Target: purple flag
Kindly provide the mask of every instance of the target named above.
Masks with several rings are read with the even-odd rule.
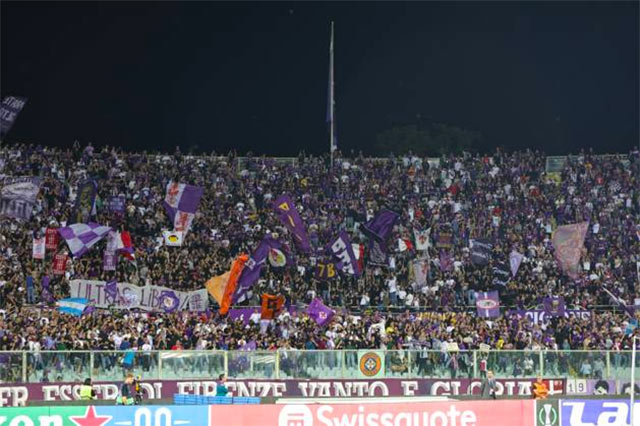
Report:
[[[509,273],[509,267],[503,262],[498,262],[493,268],[493,279],[492,283],[495,285],[505,286],[508,284],[510,276]]]
[[[0,106],[0,140],[4,139],[4,138],[16,120],[19,114],[27,101],[27,98],[21,97],[16,97],[8,96],[10,97],[5,97]]]
[[[107,226],[102,226],[96,223],[80,224],[76,223],[66,227],[58,228],[58,231],[69,247],[73,256],[77,258],[88,252],[90,248],[104,237],[112,228]]]
[[[72,218],[77,223],[87,223],[96,213],[96,207],[95,203],[98,187],[96,180],[88,180],[81,184],[78,189],[74,211]]]
[[[545,314],[554,317],[564,317],[566,308],[564,297],[560,296],[555,296],[551,297],[547,297],[543,299],[543,303]]]
[[[633,318],[635,317],[635,305],[627,305],[626,301],[624,300],[614,288],[612,288],[613,291],[608,290],[607,288],[603,286],[603,289],[610,297],[615,303],[618,308],[623,310],[626,314]]]
[[[265,264],[269,254],[270,249],[274,246],[274,240],[270,235],[266,235],[259,245],[254,251],[248,260],[245,262],[244,267],[238,280],[236,290],[233,297],[233,303],[244,301],[247,297],[247,294],[258,279],[263,265]]]
[[[453,266],[453,259],[451,255],[448,251],[442,250],[440,253],[440,270],[444,272],[446,272],[452,270]]]
[[[113,230],[108,233],[107,238],[107,243],[103,255],[103,271],[115,271],[117,268],[118,257],[116,251],[117,253],[117,233]]]
[[[475,292],[477,312],[478,317],[487,318],[494,318],[500,316],[500,310],[499,295],[498,291],[493,291],[489,292]]]
[[[124,214],[125,208],[125,198],[123,197],[118,196],[114,196],[109,199],[108,208],[108,210],[113,213],[116,213],[121,215]]]
[[[385,242],[370,237],[367,245],[369,254],[367,263],[371,265],[384,266],[389,266],[387,250]]]
[[[104,289],[105,297],[105,298],[109,300],[113,303],[116,301],[117,293],[117,284],[116,280],[106,282]]]
[[[331,320],[335,314],[333,310],[324,305],[324,304],[319,298],[315,298],[308,307],[307,313],[319,326],[323,326]]]
[[[510,265],[512,276],[515,277],[519,268],[520,265],[524,257],[523,255],[518,252],[514,250],[510,254]]]
[[[191,185],[176,183],[178,182],[168,182],[166,189],[166,195],[163,204],[168,215],[173,224],[176,231],[188,232],[200,202],[203,192],[203,188]]]
[[[329,244],[327,250],[335,256],[339,261],[337,265],[339,269],[348,274],[353,275],[360,276],[362,271],[361,271],[353,250],[350,238],[345,231],[341,231],[334,241]]]
[[[41,284],[41,298],[43,302],[48,304],[53,302],[54,300],[53,296],[50,289],[50,276],[46,275],[42,277]]]
[[[490,240],[486,238],[480,238],[472,240],[472,246],[470,252],[471,260],[474,265],[481,266],[487,265],[489,263],[489,259],[493,246]]]
[[[589,222],[583,222],[581,223],[561,226],[557,228],[552,237],[552,241],[555,251],[555,256],[563,271],[570,277],[575,279],[578,275],[578,267],[584,242],[586,232],[588,228]]]
[[[363,225],[365,232],[383,242],[387,240],[391,234],[393,228],[399,217],[398,213],[388,210],[381,210],[374,218]]]
[[[5,177],[0,179],[0,216],[5,216],[13,218],[26,219],[30,218],[35,205],[41,182],[41,178],[37,177]]]
[[[285,195],[280,195],[275,201],[274,206],[280,220],[293,235],[297,246],[306,254],[310,253],[311,248],[308,236],[303,222],[293,202],[289,196]]]

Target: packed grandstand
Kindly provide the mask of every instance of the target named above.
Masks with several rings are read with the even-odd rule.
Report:
[[[130,366],[143,373],[158,366],[149,354],[156,350],[241,350],[248,351],[357,349],[444,350],[445,355],[418,355],[414,375],[470,377],[473,361],[464,350],[600,350],[581,357],[571,372],[582,378],[603,378],[605,363],[602,349],[616,354],[629,350],[638,331],[634,312],[640,277],[640,156],[637,150],[627,155],[599,156],[584,152],[560,160],[554,169],[543,153],[534,151],[420,158],[410,155],[381,158],[336,156],[332,166],[326,157],[303,155],[288,159],[235,156],[133,153],[117,148],[76,145],[68,150],[16,143],[0,149],[0,178],[3,184],[0,232],[0,351],[30,350],[28,369],[11,368],[12,354],[4,351],[0,380],[61,381],[82,379],[83,355],[56,358],[46,351],[93,350],[131,352]],[[337,372],[338,361],[329,356],[302,364],[287,356],[278,361],[282,377]],[[538,356],[494,357],[489,367],[506,377],[537,375]],[[94,362],[115,379],[122,377],[122,357],[96,355]],[[552,375],[569,375],[568,359],[559,356],[550,361]],[[387,360],[394,374],[407,371],[402,351]],[[201,359],[179,367],[205,373],[218,371]],[[628,368],[629,360],[619,355],[608,360],[607,369]],[[139,289],[160,288],[146,306]],[[240,375],[244,367],[230,362],[229,375]],[[233,271],[244,253],[244,271]],[[186,200],[190,190],[198,200]]]

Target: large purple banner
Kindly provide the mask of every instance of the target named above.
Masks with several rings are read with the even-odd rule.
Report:
[[[38,177],[5,177],[0,180],[0,216],[21,219],[30,219],[40,187],[41,179]]]
[[[429,396],[480,395],[482,379],[383,379],[379,380],[230,380],[225,384],[234,397],[288,397],[303,398],[336,397]],[[33,401],[66,401],[79,400],[80,383],[29,383],[27,384],[3,384],[0,388],[0,406],[23,406]],[[156,400],[172,398],[174,394],[215,395],[217,382],[213,377],[209,380],[182,380],[146,381],[143,376],[141,387],[144,400]],[[531,389],[534,379],[497,379],[497,396],[532,396]],[[116,400],[121,382],[103,382],[93,384],[98,400]],[[565,379],[550,379],[546,381],[551,395],[565,395]]]
[[[520,318],[527,317],[531,320],[532,323],[537,324],[542,323],[546,320],[550,319],[552,317],[546,313],[545,310],[513,310],[508,312],[508,315],[516,315]],[[591,318],[592,312],[588,310],[577,310],[565,309],[564,314],[564,318],[576,317],[582,319],[586,319]]]

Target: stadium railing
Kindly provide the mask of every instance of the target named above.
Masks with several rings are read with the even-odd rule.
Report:
[[[120,380],[127,370],[151,380],[215,377],[223,373],[232,378],[273,379],[302,379],[306,378],[337,379],[363,378],[359,367],[360,357],[367,352],[375,352],[380,358],[385,377],[409,378],[432,377],[480,378],[485,369],[492,369],[497,377],[548,377],[587,378],[610,380],[623,379],[630,377],[631,351],[583,351],[579,350],[553,351],[480,350],[448,352],[440,350],[335,350],[215,351],[46,351],[32,352],[24,351],[0,352],[0,382],[7,383],[65,382],[80,381],[90,376],[94,381]],[[457,362],[453,362],[453,353]]]

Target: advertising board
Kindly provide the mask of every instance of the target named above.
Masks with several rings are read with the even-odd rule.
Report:
[[[434,396],[480,395],[482,381],[474,379],[406,379],[332,380],[237,380],[231,379],[226,384],[233,396],[248,397],[279,397],[302,398],[335,397]],[[70,401],[79,399],[80,383],[29,383],[25,384],[0,384],[0,406],[24,406],[33,401]],[[144,400],[155,400],[171,398],[175,394],[215,395],[217,382],[213,380],[181,380],[147,381],[143,379],[141,386]],[[497,379],[497,396],[531,396],[532,379]],[[120,382],[100,382],[93,385],[99,400],[116,400]],[[547,381],[550,395],[565,395],[565,379],[552,379]]]
[[[630,403],[628,399],[622,399],[614,400],[609,399],[605,400],[562,400],[560,409],[561,415],[561,426],[640,426],[640,416],[636,415],[633,425],[631,425],[630,414]],[[636,402],[634,406],[636,413],[640,412],[640,402]]]

